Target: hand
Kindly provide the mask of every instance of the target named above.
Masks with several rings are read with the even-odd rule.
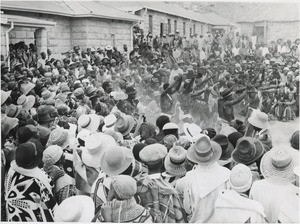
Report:
[[[150,191],[153,201],[157,201],[158,199],[159,187],[154,181],[150,181],[148,185],[148,186],[150,190]]]
[[[112,219],[112,213],[111,202],[107,202],[103,204],[101,208],[101,214],[104,219],[105,222],[110,222]]]

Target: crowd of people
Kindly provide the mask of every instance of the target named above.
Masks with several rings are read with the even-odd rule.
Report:
[[[131,52],[125,44],[121,50],[111,46],[81,49],[78,45],[68,52],[61,52],[62,59],[54,58],[50,49],[38,55],[35,44],[27,45],[21,42],[9,46],[10,58],[1,58],[1,221],[46,222],[93,222],[218,223],[299,223],[299,131],[295,130],[291,138],[279,144],[273,141],[269,121],[290,122],[299,116],[299,60],[300,40],[290,41],[281,39],[260,45],[254,33],[251,38],[238,33],[231,35],[220,32],[184,37],[177,31],[173,34],[153,38],[153,34],[135,33],[134,48]],[[240,107],[240,113],[234,113]]]

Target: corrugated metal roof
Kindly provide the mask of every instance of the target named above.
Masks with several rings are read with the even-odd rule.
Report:
[[[202,13],[203,16],[213,24],[211,25],[220,26],[236,26],[238,25],[234,23],[215,13],[211,13],[209,12],[207,13]]]
[[[138,21],[142,19],[138,16],[131,14],[105,4],[105,2],[95,1],[1,1],[1,9],[33,12],[58,15],[70,17],[96,17],[101,18],[121,20],[132,21]]]
[[[23,26],[38,27],[55,26],[56,24],[57,23],[38,19],[36,19],[22,16],[5,14],[1,14],[1,24],[7,24],[13,21],[15,26],[21,25]]]
[[[250,22],[271,21],[279,21],[283,22],[292,21],[298,21],[300,20],[299,15],[299,3],[262,3],[239,20],[238,23],[243,22]]]
[[[130,1],[132,2],[124,1],[125,2],[119,1],[112,1],[108,3],[105,3],[128,12],[131,11],[137,11],[143,8],[147,8],[147,9],[156,11],[188,19],[208,24],[212,23],[204,17],[200,14],[193,11],[182,8],[173,4],[168,4],[164,2],[156,1]]]

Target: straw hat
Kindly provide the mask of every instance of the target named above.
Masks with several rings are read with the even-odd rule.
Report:
[[[51,145],[44,150],[42,160],[45,165],[53,165],[57,163],[60,159],[63,154],[63,151],[61,147],[57,145]]]
[[[105,117],[104,118],[104,125],[106,125],[102,128],[106,130],[107,129],[114,129],[114,125],[115,125],[117,119],[115,115],[114,114],[110,114]]]
[[[179,129],[178,125],[174,123],[168,123],[164,125],[162,130],[177,129]]]
[[[248,119],[248,122],[252,125],[259,128],[264,129],[269,129],[270,127],[268,120],[268,115],[266,113],[262,112],[259,110],[253,110],[252,114],[251,115]]]
[[[278,145],[276,146],[275,146],[263,156],[260,165],[261,172],[264,178],[269,178],[273,177],[282,178],[292,182],[295,180],[295,176],[293,172],[294,168],[299,165],[298,161],[299,153],[297,150],[292,149],[292,148],[285,145]]]
[[[9,132],[9,131],[17,126],[19,122],[19,119],[17,118],[11,118],[5,115],[2,115],[1,122],[1,130],[4,136],[6,136]]]
[[[128,97],[128,95],[122,91],[113,91],[109,94],[116,100],[126,100]]]
[[[97,131],[101,121],[101,117],[99,115],[93,114],[84,114],[80,116],[78,120],[78,126],[82,129],[86,129],[92,131],[90,132],[94,132]]]
[[[34,106],[35,102],[35,97],[32,95],[27,96],[23,95],[22,95],[18,98],[17,103],[19,105],[23,107],[21,108],[28,111]]]
[[[209,137],[205,135],[203,135],[188,149],[187,154],[187,158],[191,161],[198,164],[204,164],[206,165],[211,164],[218,161],[221,156],[222,152],[221,146],[217,143],[213,141],[210,141]]]
[[[243,164],[236,164],[231,171],[229,182],[231,187],[231,189],[235,190],[237,192],[243,193],[247,191],[251,188],[252,182],[252,173],[249,167]]]
[[[104,154],[101,160],[100,165],[100,166],[104,173],[110,176],[116,176],[124,172],[134,160],[134,157],[131,150],[125,147],[115,146],[114,147],[110,147]]]
[[[47,144],[47,146],[53,145],[57,145],[64,149],[69,145],[69,140],[68,133],[65,129],[59,128],[55,128],[57,129],[52,130],[49,137]]]
[[[183,147],[179,146],[173,146],[175,147],[171,148],[168,154],[165,158],[164,163],[165,168],[167,173],[174,176],[184,176],[186,172],[185,166],[184,165],[186,157],[186,151]]]
[[[20,86],[20,91],[23,93],[21,94],[27,95],[31,90],[35,88],[35,84],[34,84],[30,82],[25,82],[27,83],[22,83]]]
[[[133,177],[126,175],[119,175],[113,179],[112,182],[112,186],[117,194],[121,200],[126,200],[130,199],[136,194],[137,190],[137,185],[136,181]]]
[[[139,154],[140,159],[144,162],[148,164],[155,164],[157,163],[166,157],[168,149],[167,151],[167,149],[164,145],[156,143],[154,144],[148,145],[141,150]]]
[[[103,133],[111,136],[115,139],[116,143],[121,144],[123,143],[124,139],[123,140],[123,135],[121,133],[117,132],[116,132],[112,129],[107,129],[103,131]]]
[[[94,203],[91,197],[83,195],[77,195],[65,199],[61,204],[54,209],[54,221],[57,222],[91,222],[94,217],[95,209]]]
[[[132,116],[128,115],[123,115],[119,117],[118,117],[115,124],[114,129],[116,132],[120,132],[123,136],[126,136],[133,128],[135,124],[134,119]]]
[[[191,142],[195,142],[201,135],[201,133],[202,129],[197,125],[193,123],[189,124],[191,123],[184,123],[183,125],[183,129],[185,134],[189,139]]]
[[[266,151],[263,144],[257,139],[256,139],[249,137],[243,137],[238,140],[235,150],[232,153],[232,157],[235,162],[240,163],[247,165],[251,164],[260,158],[265,152]]]
[[[43,100],[44,103],[47,104],[53,104],[55,103],[54,99],[56,95],[55,92],[51,92],[48,90],[44,90],[41,94],[41,96]]]
[[[10,97],[11,91],[5,91],[1,90],[1,104],[2,106],[9,97]]]
[[[22,110],[22,106],[18,105],[10,104],[10,105],[6,107],[5,114],[9,117],[13,117],[11,118],[17,117],[18,117],[18,116]]]
[[[85,142],[85,147],[86,149],[82,151],[82,160],[85,165],[96,168],[99,168],[102,157],[106,150],[110,149],[112,147],[116,146],[116,143],[113,137],[110,136],[99,132],[97,132],[86,137]]]

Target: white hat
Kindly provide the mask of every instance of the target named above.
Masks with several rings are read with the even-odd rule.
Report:
[[[109,135],[98,132],[88,136],[85,140],[85,148],[82,152],[82,160],[84,164],[91,167],[98,168],[100,167],[100,162],[105,151],[109,148],[116,145],[114,138]]]
[[[78,132],[77,137],[77,139],[81,139],[81,140],[85,141],[88,136],[91,135],[91,131],[90,131],[86,129],[82,129],[82,130]]]
[[[8,92],[1,90],[1,105],[7,100],[11,93],[11,91],[6,91]]]
[[[266,113],[259,111],[261,110],[255,109],[252,113],[250,117],[248,118],[248,122],[252,125],[259,128],[264,129],[269,129],[270,127],[268,120],[268,115]]]
[[[185,163],[186,155],[186,151],[183,147],[179,146],[175,146],[171,148],[168,154],[165,158],[164,163],[165,168],[167,173],[174,176],[183,176],[186,174]]]
[[[22,94],[18,99],[17,102],[17,104],[22,106],[23,109],[28,111],[34,106],[35,102],[35,97],[32,95],[26,96]]]
[[[104,125],[103,130],[110,129],[114,129],[114,125],[115,125],[117,119],[115,115],[114,114],[110,114],[108,115],[104,118],[104,122],[105,126]]]
[[[57,222],[91,222],[94,217],[95,208],[94,203],[91,197],[82,195],[76,195],[78,196],[73,196],[66,199],[58,206],[54,209],[54,221]]]
[[[231,171],[229,182],[232,189],[238,192],[242,193],[247,191],[251,188],[252,182],[252,173],[249,167],[243,164],[236,164]]]
[[[163,126],[163,130],[175,129],[179,129],[178,125],[174,123],[168,123]]]
[[[42,160],[45,165],[53,165],[57,163],[61,157],[63,153],[63,151],[61,147],[57,145],[52,145],[48,147],[43,151],[43,156]]]
[[[191,142],[195,142],[197,139],[201,137],[201,133],[202,129],[197,125],[193,123],[189,124],[191,123],[184,123],[183,125],[183,129],[185,134],[189,139]]]
[[[78,125],[79,129],[86,129],[91,131],[92,132],[97,131],[97,130],[99,126],[101,121],[101,117],[99,115],[93,114],[83,114],[79,117],[78,121]]]

